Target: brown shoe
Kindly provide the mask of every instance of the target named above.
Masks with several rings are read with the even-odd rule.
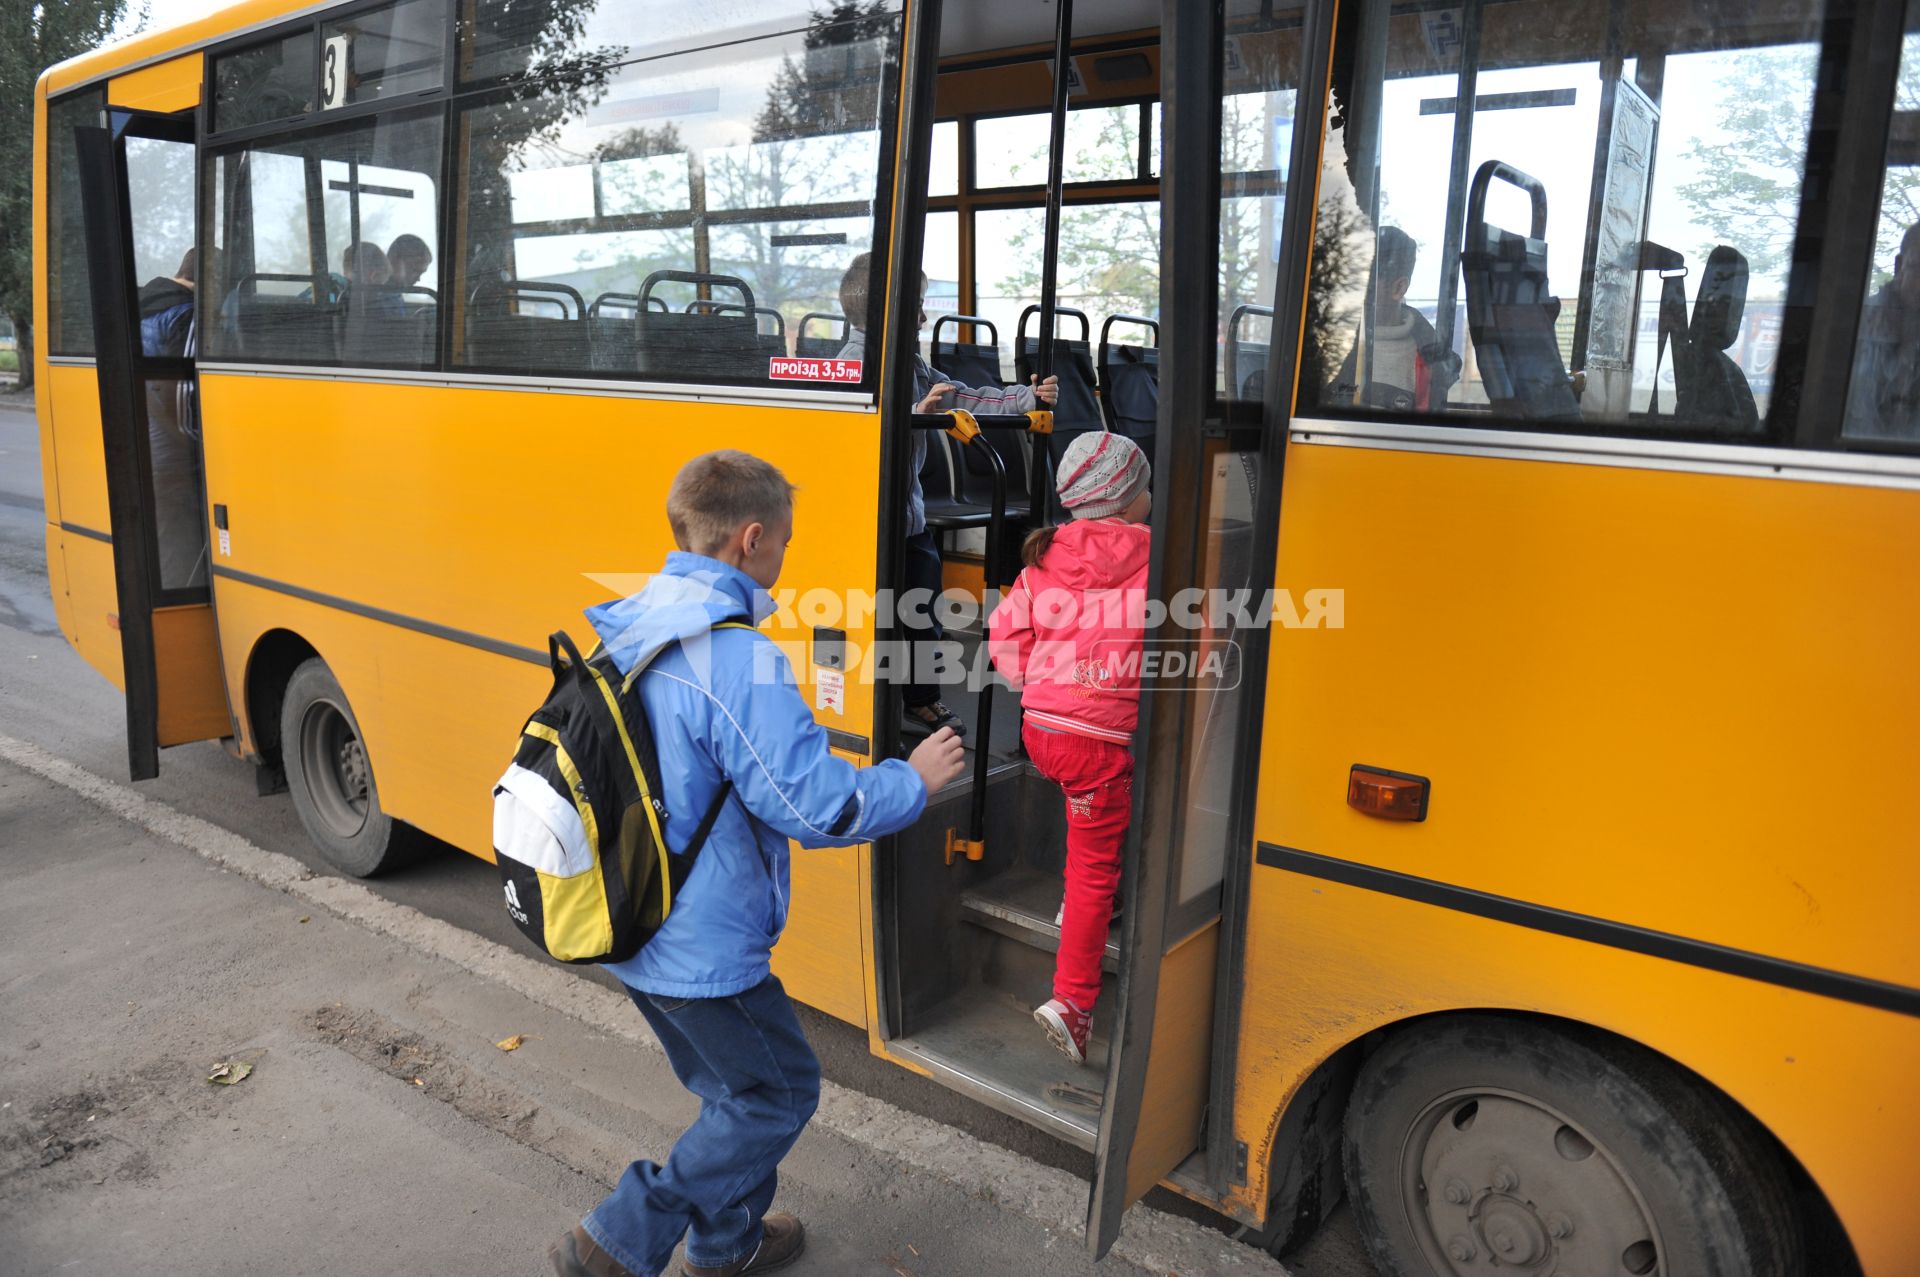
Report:
[[[771,1213],[762,1218],[763,1237],[757,1250],[750,1255],[721,1267],[705,1267],[687,1263],[681,1268],[685,1277],[747,1277],[751,1274],[767,1273],[784,1268],[798,1259],[804,1249],[805,1239],[804,1227],[798,1219],[787,1213]]]
[[[630,1271],[616,1261],[600,1247],[582,1225],[577,1225],[549,1248],[549,1256],[558,1277],[635,1277]]]

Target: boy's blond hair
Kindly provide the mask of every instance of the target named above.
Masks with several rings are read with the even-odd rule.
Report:
[[[684,465],[674,478],[667,499],[667,513],[676,543],[682,550],[709,555],[722,548],[730,537],[749,523],[773,524],[782,517],[791,517],[796,489],[778,468],[763,460],[738,450],[722,450],[698,456]]]

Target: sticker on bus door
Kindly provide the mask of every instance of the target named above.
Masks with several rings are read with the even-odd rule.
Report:
[[[770,357],[768,377],[773,380],[802,381],[821,381],[839,384],[858,384],[863,378],[863,360],[856,359],[786,357]]]

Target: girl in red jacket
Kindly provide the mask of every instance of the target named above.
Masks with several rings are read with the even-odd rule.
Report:
[[[1033,1013],[1055,1044],[1077,1063],[1084,1063],[1091,1016],[1101,985],[1100,967],[1121,870],[1121,848],[1130,818],[1133,760],[1130,746],[1136,721],[1150,534],[1145,522],[1150,505],[1148,460],[1134,443],[1118,434],[1091,431],[1068,444],[1058,468],[1057,491],[1072,521],[1030,533],[1021,551],[1026,566],[990,619],[989,646],[996,669],[1023,693],[1023,746],[1041,774],[1060,786],[1066,799],[1067,859],[1053,997]]]

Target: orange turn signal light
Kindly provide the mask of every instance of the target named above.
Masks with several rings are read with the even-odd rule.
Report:
[[[1347,798],[1348,805],[1364,814],[1394,821],[1421,822],[1426,818],[1431,783],[1425,777],[1354,764],[1350,771]]]

